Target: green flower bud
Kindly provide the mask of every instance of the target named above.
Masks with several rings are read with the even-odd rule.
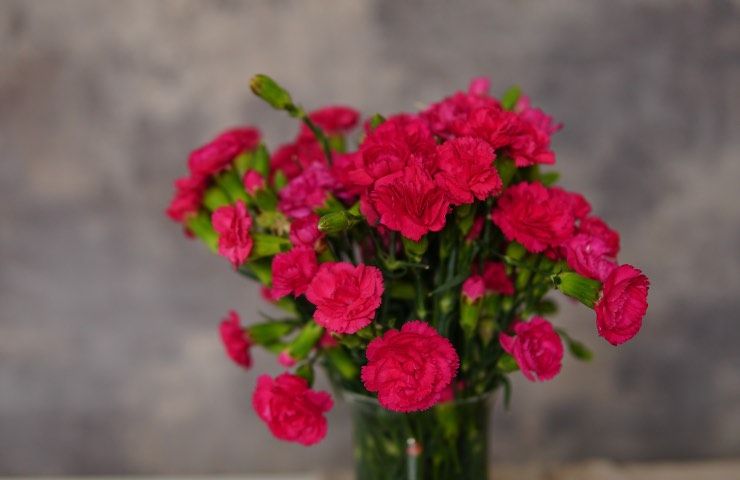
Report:
[[[331,236],[345,231],[349,229],[351,225],[351,221],[350,217],[346,211],[336,211],[338,212],[329,213],[321,217],[318,224],[318,230]]]
[[[551,278],[557,289],[566,295],[576,299],[590,308],[593,308],[599,297],[602,285],[599,281],[587,278],[574,272],[564,272],[557,275],[553,275]]]
[[[288,347],[287,352],[293,359],[298,360],[304,359],[320,339],[323,334],[324,329],[313,321],[308,321]]]
[[[253,76],[250,82],[250,87],[254,94],[261,98],[274,108],[280,110],[288,110],[295,109],[290,94],[269,76],[262,74]]]

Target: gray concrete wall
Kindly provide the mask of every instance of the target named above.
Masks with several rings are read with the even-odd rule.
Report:
[[[265,107],[248,92],[247,81],[254,72],[272,73],[309,107],[337,101],[354,104],[368,113],[412,108],[465,85],[471,75],[491,75],[496,92],[518,81],[535,101],[567,125],[554,141],[566,186],[586,193],[599,213],[623,232],[623,260],[641,266],[652,279],[651,307],[641,336],[617,350],[596,337],[592,313],[567,305],[557,321],[594,346],[598,355],[591,366],[568,361],[560,378],[539,386],[517,379],[512,411],[494,414],[494,457],[512,462],[560,460],[599,456],[615,459],[696,458],[736,455],[740,450],[740,186],[740,4],[736,1],[389,1],[376,1],[4,0],[0,2],[0,473],[198,473],[320,469],[350,464],[348,415],[341,404],[331,416],[331,431],[324,444],[311,449],[275,442],[251,412],[249,400],[257,370],[277,371],[274,358],[258,354],[256,371],[244,374],[225,360],[215,330],[220,316],[232,306],[253,319],[260,304],[256,288],[233,275],[225,263],[186,239],[163,215],[173,177],[183,172],[187,152],[223,127],[240,122],[259,122],[272,144],[293,133],[291,121]]]

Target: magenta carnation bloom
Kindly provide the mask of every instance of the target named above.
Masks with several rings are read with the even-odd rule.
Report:
[[[277,254],[273,259],[272,264],[272,287],[270,293],[273,299],[279,299],[289,294],[292,294],[297,297],[305,293],[307,289],[318,269],[318,265],[315,252],[312,248],[302,247],[295,247],[290,251]]]
[[[257,381],[257,386],[252,399],[253,408],[258,415],[267,425],[274,436],[282,440],[296,442],[306,446],[316,444],[324,438],[327,432],[327,422],[324,416],[333,406],[333,400],[327,392],[310,390],[308,383],[304,378],[288,373],[284,373],[273,379],[266,375],[260,376]]]
[[[359,119],[359,112],[351,107],[341,106],[329,106],[314,111],[309,114],[309,118],[327,135],[332,136],[345,134],[357,126]],[[315,137],[305,124],[301,124],[300,138],[306,138],[315,139]]]
[[[210,142],[202,146],[191,153],[188,162],[189,169],[194,175],[207,176],[215,174],[228,167],[236,156],[244,152],[255,149],[260,141],[260,133],[256,128],[248,127],[230,129],[220,134]]]
[[[254,195],[259,190],[264,189],[266,184],[265,179],[262,174],[255,170],[250,169],[246,171],[243,177],[243,184],[247,193]]]
[[[291,218],[300,218],[310,215],[316,207],[323,205],[332,189],[337,185],[327,166],[323,164],[314,163],[292,180],[279,193],[279,210]]]
[[[368,391],[377,393],[380,404],[389,410],[401,412],[408,412],[424,410],[431,407],[440,401],[456,374],[459,366],[459,357],[448,339],[442,336],[433,328],[423,321],[416,320],[404,324],[400,331],[394,329],[387,331],[384,335],[373,340],[368,346],[366,353],[368,363],[362,369],[361,378]]]
[[[567,240],[573,235],[575,219],[573,208],[573,199],[563,190],[545,187],[539,183],[532,183],[522,182],[507,189],[499,199],[498,204],[492,214],[492,220],[502,231],[508,240],[514,240],[522,244],[528,251],[538,253],[543,251],[548,247],[557,247]]]
[[[252,364],[250,349],[252,344],[245,330],[242,328],[240,318],[237,312],[233,310],[228,312],[227,317],[223,319],[219,326],[219,330],[222,342],[226,352],[230,359],[236,364],[245,368],[250,368]]]
[[[642,325],[642,320],[648,308],[647,298],[649,286],[649,280],[640,270],[626,263],[614,269],[604,282],[601,297],[594,307],[597,319],[597,326],[599,334],[613,345],[619,345],[633,338],[639,331]]]
[[[561,338],[555,331],[550,323],[542,317],[534,317],[528,322],[520,322],[514,325],[515,337],[502,333],[499,338],[502,348],[508,353],[513,356],[525,377],[532,381],[542,381],[552,379],[560,372],[564,350]]]
[[[370,194],[370,204],[379,217],[380,223],[390,229],[401,232],[403,236],[415,241],[419,241],[423,235],[431,231],[439,231],[445,226],[445,218],[449,208],[449,202],[444,191],[436,184],[432,180],[428,173],[417,163],[413,163],[403,170],[391,175],[386,176],[376,182],[374,188]]]
[[[218,253],[222,256],[226,257],[232,264],[236,268],[243,264],[247,259],[252,249],[253,241],[249,233],[252,223],[252,219],[243,201],[239,200],[233,205],[229,205],[220,207],[212,213],[211,219],[214,230],[219,233],[218,248]]]
[[[612,229],[601,219],[595,216],[589,216],[581,220],[578,228],[578,232],[599,238],[603,242],[606,247],[605,254],[611,257],[616,257],[620,249],[620,237],[618,232]]]
[[[502,262],[497,262],[489,261],[484,264],[482,276],[486,290],[503,295],[512,295],[515,293],[514,284],[507,274],[505,266]]]
[[[272,155],[270,161],[270,170],[273,174],[279,170],[283,172],[288,179],[293,179],[302,173],[305,169],[314,164],[326,164],[325,155],[320,145],[314,138],[309,139],[300,139],[292,143],[282,144]]]
[[[452,204],[457,205],[473,203],[474,199],[483,200],[499,192],[502,187],[502,181],[493,163],[495,156],[490,145],[479,139],[464,137],[451,140],[441,145],[438,149],[437,165],[440,172],[435,175],[435,180],[445,191]]]
[[[306,246],[312,248],[325,236],[318,229],[319,216],[312,213],[305,217],[296,219],[290,224],[290,240],[294,246]]]
[[[344,262],[323,263],[306,291],[306,298],[317,307],[314,316],[315,322],[332,332],[353,334],[368,325],[374,317],[377,309],[380,305],[384,288],[382,274],[380,270],[374,267],[361,264],[357,266]]]
[[[181,223],[187,220],[190,215],[197,213],[201,205],[203,194],[206,187],[206,181],[205,177],[198,177],[193,176],[177,179],[174,183],[175,193],[166,211],[167,215],[173,220]]]
[[[472,275],[466,279],[462,286],[462,293],[463,297],[471,302],[474,302],[483,296],[485,292],[485,285],[483,277],[479,275]]]
[[[407,115],[398,115],[388,119],[374,130],[370,132],[360,147],[360,154],[355,159],[355,169],[350,172],[349,176],[354,185],[367,187],[382,177],[401,171],[415,157],[421,161],[425,168],[429,169],[433,166],[436,150],[436,143],[426,124],[417,118]]]
[[[604,240],[595,236],[581,233],[576,235],[570,239],[563,245],[567,262],[570,267],[576,272],[584,276],[601,281],[604,281],[607,277],[617,266],[616,262],[610,254],[610,248]]]
[[[473,78],[467,93],[459,92],[429,106],[425,111],[421,112],[420,116],[429,126],[433,133],[444,138],[451,138],[465,135],[469,115],[474,111],[481,108],[500,108],[499,102],[488,95],[490,84],[487,78]]]

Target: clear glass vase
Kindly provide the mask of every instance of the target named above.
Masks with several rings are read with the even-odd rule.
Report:
[[[484,480],[488,479],[488,428],[490,411],[493,403],[491,394],[439,404],[426,411],[406,414],[389,411],[382,407],[375,398],[344,391],[342,395],[350,406],[352,415],[356,480]]]

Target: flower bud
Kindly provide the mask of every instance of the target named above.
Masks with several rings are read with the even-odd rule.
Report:
[[[342,210],[326,214],[321,217],[318,224],[318,230],[326,234],[331,235],[343,232],[351,228],[356,224],[358,220],[350,215],[347,211]]]
[[[279,110],[288,110],[294,108],[292,100],[289,93],[269,76],[262,74],[253,76],[250,82],[250,87],[254,94],[261,98],[273,107]]]
[[[323,335],[324,329],[313,321],[309,321],[301,330],[288,348],[287,353],[293,360],[303,360],[313,348]]]
[[[587,278],[574,272],[564,272],[551,277],[557,289],[567,296],[574,298],[590,308],[593,308],[599,297],[602,284],[599,281]]]

